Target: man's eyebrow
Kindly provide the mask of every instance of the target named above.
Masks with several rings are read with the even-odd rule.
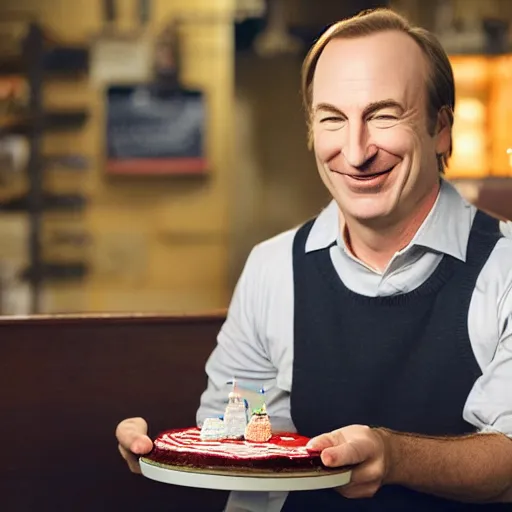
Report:
[[[396,101],[392,99],[385,99],[387,100],[382,100],[375,102],[373,102],[366,106],[363,112],[363,117],[366,117],[371,114],[376,112],[376,111],[388,108],[394,108],[400,110],[401,113],[403,113],[405,109],[401,104]]]
[[[333,105],[332,104],[324,103],[320,103],[314,108],[314,113],[320,112],[321,111],[335,114],[343,116],[345,116],[345,114],[339,109]]]
[[[404,108],[401,104],[396,101],[392,99],[387,99],[373,102],[366,106],[363,112],[363,118],[379,110],[387,108],[394,108],[400,110],[400,112],[404,112]],[[346,116],[340,109],[331,104],[327,103],[319,103],[314,109],[314,113],[321,112],[333,113],[337,115]]]

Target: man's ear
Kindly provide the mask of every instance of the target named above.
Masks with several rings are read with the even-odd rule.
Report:
[[[453,114],[448,107],[442,107],[438,113],[435,133],[436,141],[436,153],[442,155],[448,155],[451,153],[452,143],[452,136]]]

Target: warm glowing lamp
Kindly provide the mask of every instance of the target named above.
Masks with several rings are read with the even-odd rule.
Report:
[[[478,179],[486,177],[490,174],[490,147],[488,109],[488,101],[491,70],[489,60],[483,56],[458,56],[451,58],[457,94],[454,116],[453,141],[453,152],[446,173],[447,178],[469,178]]]
[[[512,177],[512,55],[495,56],[473,55],[450,57],[454,73],[457,94],[453,134],[453,153],[446,174],[449,179],[480,179],[490,177]]]
[[[495,57],[493,67],[494,71],[493,81],[489,105],[489,116],[491,127],[492,146],[491,159],[491,172],[494,177],[512,177],[511,152],[512,147],[512,56],[508,55]]]

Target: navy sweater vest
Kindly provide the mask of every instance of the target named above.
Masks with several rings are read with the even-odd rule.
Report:
[[[501,235],[498,220],[478,211],[469,238],[466,263],[446,255],[425,283],[409,293],[386,297],[367,297],[354,293],[345,286],[336,272],[327,249],[305,253],[305,243],[314,221],[308,222],[297,231],[293,247],[294,295],[294,358],[291,406],[292,419],[300,433],[310,437],[352,424],[362,424],[427,435],[461,435],[476,430],[463,419],[463,409],[468,396],[481,371],[472,351],[468,331],[468,310],[478,276]],[[399,486],[383,486],[373,498],[349,500],[332,490],[290,493],[282,511],[429,511],[491,509],[508,507],[504,505],[470,505],[438,498]]]

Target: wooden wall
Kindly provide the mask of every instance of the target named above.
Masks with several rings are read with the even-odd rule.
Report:
[[[208,114],[207,156],[211,163],[210,176],[204,179],[107,179],[104,173],[104,113],[103,92],[86,78],[79,80],[49,79],[45,90],[46,106],[62,107],[86,105],[90,110],[90,119],[83,129],[67,133],[50,134],[44,138],[45,152],[75,151],[85,153],[94,162],[88,174],[48,172],[45,179],[47,188],[56,191],[84,191],[91,199],[85,215],[47,215],[45,225],[47,229],[57,225],[82,226],[91,233],[93,242],[88,248],[74,251],[84,253],[91,264],[92,272],[85,282],[52,285],[46,301],[48,311],[196,311],[226,306],[231,290],[227,277],[230,228],[229,198],[232,193],[232,134],[234,51],[232,16],[233,0],[154,0],[149,32],[155,36],[168,20],[187,15],[189,20],[181,26],[182,42],[183,82],[185,86],[202,89],[207,94]],[[5,0],[0,3],[0,16],[11,10],[30,12],[59,40],[89,44],[101,29],[102,3],[98,0]],[[133,29],[135,0],[117,0],[120,31]]]

